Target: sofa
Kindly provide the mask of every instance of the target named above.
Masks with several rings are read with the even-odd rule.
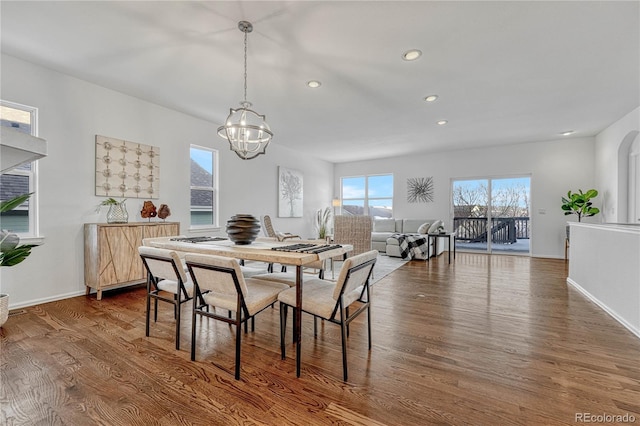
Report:
[[[373,224],[373,229],[371,235],[371,244],[372,248],[385,253],[389,256],[396,257],[400,257],[400,250],[397,239],[390,238],[394,233],[406,234],[425,234],[428,232],[436,232],[437,225],[442,225],[442,221],[435,219],[374,219]],[[435,242],[439,239],[433,239],[431,242],[430,252],[432,256],[436,256],[443,252],[445,247],[441,240],[439,245]],[[435,243],[437,250],[434,250]]]

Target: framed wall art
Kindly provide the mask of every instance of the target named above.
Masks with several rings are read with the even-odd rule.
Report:
[[[303,217],[303,174],[299,171],[279,166],[278,191],[279,195],[278,212],[279,217]]]
[[[160,150],[158,147],[102,136],[96,134],[95,185],[95,195],[100,196],[154,199],[159,199]]]
[[[433,177],[422,177],[418,178],[407,178],[407,201],[410,203],[425,203],[434,201],[434,188]]]

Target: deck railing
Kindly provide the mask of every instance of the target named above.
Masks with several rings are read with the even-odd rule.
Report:
[[[515,243],[517,239],[528,239],[530,234],[529,217],[499,217],[497,218],[492,218],[490,231],[492,238],[492,242],[506,244]],[[486,242],[488,233],[487,226],[487,219],[475,217],[456,217],[454,220],[454,230],[456,230],[456,239],[469,242]]]

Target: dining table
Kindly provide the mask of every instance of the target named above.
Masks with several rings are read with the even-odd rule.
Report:
[[[214,255],[246,260],[295,266],[296,270],[296,311],[294,329],[294,339],[296,346],[296,376],[300,378],[302,328],[302,299],[304,283],[303,267],[318,261],[340,257],[346,258],[349,252],[353,251],[353,246],[346,244],[329,244],[324,240],[297,240],[279,241],[274,238],[258,238],[249,244],[236,244],[230,240],[222,237],[200,238],[176,237],[145,238],[143,244],[149,246],[172,250],[185,253],[196,253]],[[309,244],[317,247],[324,246],[322,251],[304,250],[288,251],[287,247],[300,244]]]

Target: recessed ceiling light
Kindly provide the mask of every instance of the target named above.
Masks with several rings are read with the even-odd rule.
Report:
[[[565,136],[567,136],[573,134],[574,132],[573,130],[570,130],[562,132],[561,131],[560,135]]]
[[[321,86],[321,82],[316,80],[312,80],[307,82],[307,86],[311,88],[317,88]]]
[[[426,97],[423,99],[427,102],[433,102],[437,100],[438,99],[438,95],[430,95]]]
[[[411,49],[402,54],[402,58],[407,61],[412,61],[418,59],[422,54],[421,50],[415,49]]]
[[[436,124],[441,125],[445,125],[449,122],[446,120],[441,120],[436,122],[438,123]]]

